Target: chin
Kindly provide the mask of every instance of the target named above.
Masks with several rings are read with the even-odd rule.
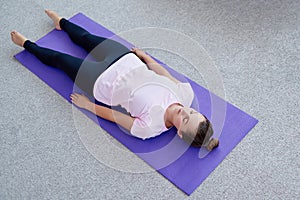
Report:
[[[177,116],[179,117],[176,117],[176,121],[175,121],[178,128],[181,127],[182,119],[181,121],[181,116]]]

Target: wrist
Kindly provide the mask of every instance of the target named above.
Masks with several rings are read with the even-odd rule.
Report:
[[[144,59],[148,57],[149,56],[145,53],[142,53],[141,58]]]
[[[86,102],[86,103],[84,107],[84,109],[89,110],[87,111],[92,111],[94,107],[93,103],[90,101]]]
[[[145,58],[147,55],[145,52],[136,52],[136,56],[141,59]]]

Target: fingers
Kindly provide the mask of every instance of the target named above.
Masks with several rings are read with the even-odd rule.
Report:
[[[132,47],[131,50],[131,51],[136,52],[138,50],[140,50],[136,47]]]
[[[72,94],[69,96],[73,99],[78,98],[78,96],[75,92],[74,94]]]
[[[79,97],[79,94],[75,93],[71,94],[70,97],[73,104]]]
[[[84,97],[88,98],[83,94],[74,93],[70,95],[71,100],[74,101],[78,100],[80,97]]]

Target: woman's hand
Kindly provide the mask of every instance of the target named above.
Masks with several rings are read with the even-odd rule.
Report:
[[[85,95],[80,95],[82,94],[73,93],[75,94],[71,94],[70,99],[71,97],[71,102],[75,104],[77,106],[81,108],[87,109],[88,104],[91,102]]]
[[[133,52],[141,59],[142,59],[146,56],[148,55],[143,51],[140,49],[136,47],[132,47],[131,50]]]

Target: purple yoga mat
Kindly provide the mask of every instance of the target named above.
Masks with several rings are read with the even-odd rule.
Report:
[[[192,106],[204,114],[210,119],[213,117],[212,124],[218,126],[215,130],[219,136],[220,146],[202,158],[198,158],[201,152],[206,150],[189,147],[176,135],[176,130],[172,129],[157,137],[144,141],[126,134],[115,124],[99,118],[84,110],[81,111],[98,124],[109,133],[174,184],[180,189],[189,195],[195,190],[226,156],[259,121],[215,95],[211,93],[206,89],[191,80],[186,78],[190,83],[196,95]],[[44,65],[35,57],[25,50],[15,55],[15,58],[26,67],[66,99],[70,102],[69,96],[73,91],[73,83],[69,77],[60,70]],[[64,52],[75,56],[85,58],[86,52],[72,42],[64,31],[53,30],[36,42],[42,46]],[[113,33],[84,15],[80,13],[72,17],[70,21],[81,26],[94,34],[107,37],[113,37]],[[166,64],[159,62],[165,67],[176,77],[183,76],[172,69],[170,69]],[[121,38],[116,39],[129,47],[134,46]],[[218,110],[225,115],[223,120],[218,114]],[[196,103],[201,106],[197,107]],[[225,107],[225,111],[221,111]]]

